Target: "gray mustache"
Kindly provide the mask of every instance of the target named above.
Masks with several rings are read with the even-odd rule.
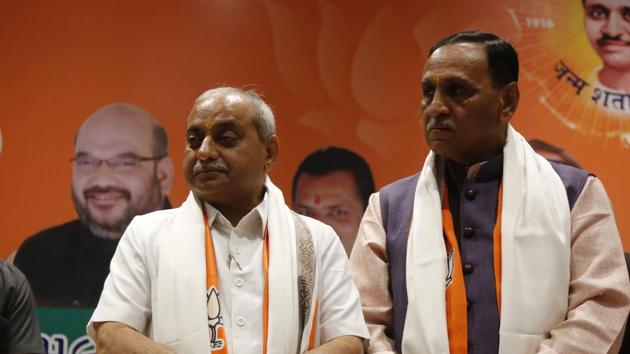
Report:
[[[208,162],[198,160],[193,168],[193,174],[197,174],[201,172],[209,171],[226,173],[230,171],[227,166],[222,162],[218,160],[210,161],[206,161]]]
[[[426,127],[427,132],[428,131],[434,128],[439,128],[455,130],[453,125],[452,122],[446,120],[442,118],[443,119],[437,118],[431,118],[428,123]]]

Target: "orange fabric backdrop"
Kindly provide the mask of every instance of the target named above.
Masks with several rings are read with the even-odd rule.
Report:
[[[38,230],[76,218],[70,195],[71,166],[68,160],[73,152],[73,136],[83,120],[103,104],[122,101],[132,103],[151,111],[169,132],[170,152],[178,170],[171,199],[175,206],[182,202],[188,192],[180,169],[184,143],[185,118],[197,94],[216,85],[247,86],[263,93],[277,115],[281,154],[271,174],[289,199],[291,178],[299,162],[314,149],[331,144],[347,147],[360,153],[371,164],[378,187],[418,170],[427,152],[418,119],[420,95],[419,81],[429,46],[437,39],[454,31],[477,27],[510,38],[519,51],[522,63],[522,103],[513,123],[526,137],[537,137],[568,149],[585,168],[601,177],[612,199],[626,251],[630,246],[630,190],[626,185],[630,149],[615,134],[606,134],[609,125],[628,129],[629,111],[616,118],[598,111],[584,118],[587,107],[581,107],[580,120],[591,124],[573,125],[564,118],[571,120],[577,108],[564,108],[566,99],[551,95],[567,85],[555,78],[554,63],[560,59],[587,78],[586,72],[600,65],[583,35],[581,1],[563,2],[563,7],[538,1],[331,1],[247,1],[243,0],[149,1],[5,1],[0,4],[0,72],[2,91],[0,98],[0,129],[4,143],[0,159],[0,257],[7,257],[25,238]],[[586,106],[589,97],[566,96]]]

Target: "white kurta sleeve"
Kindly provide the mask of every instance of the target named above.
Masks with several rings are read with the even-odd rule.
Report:
[[[125,324],[140,332],[144,332],[151,315],[151,282],[145,256],[146,252],[142,248],[142,242],[139,242],[139,230],[136,229],[135,219],[129,226],[122,237],[110,264],[110,273],[106,279],[98,305],[88,324],[88,335],[94,339],[93,323],[113,321]]]
[[[319,246],[317,251],[321,262],[318,272],[320,290],[319,291],[320,300],[319,309],[319,325],[321,342],[324,343],[340,336],[355,336],[363,338],[370,338],[362,313],[359,295],[350,273],[347,256],[338,237],[330,226],[319,227]]]

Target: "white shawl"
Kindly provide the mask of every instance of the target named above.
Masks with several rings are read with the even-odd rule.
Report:
[[[178,212],[175,226],[182,237],[172,237],[160,247],[161,251],[158,260],[159,278],[152,292],[154,307],[150,337],[157,342],[166,343],[169,348],[175,349],[178,353],[195,354],[209,354],[209,335],[207,317],[207,304],[203,295],[206,291],[205,286],[204,223],[200,201],[195,198],[191,193]],[[268,354],[304,353],[307,349],[314,311],[310,311],[309,319],[302,333],[299,333],[299,302],[297,283],[298,269],[296,253],[296,240],[295,223],[290,210],[285,204],[282,192],[267,178],[265,182],[269,200],[268,224],[270,241]],[[317,297],[317,283],[316,280],[310,305],[313,310]],[[174,337],[181,339],[170,345],[162,339]],[[300,347],[298,352],[298,334],[302,338]],[[232,338],[232,340],[247,340],[247,338]],[[160,296],[168,295],[165,301]]]
[[[558,175],[544,158],[536,154],[520,134],[509,125],[503,155],[503,200],[501,234],[502,282],[501,287],[501,314],[499,354],[522,354],[535,353],[541,341],[548,337],[552,327],[566,318],[568,299],[571,222],[569,204],[564,186]],[[449,353],[446,313],[445,290],[447,271],[447,255],[443,237],[441,206],[441,189],[443,172],[437,167],[435,154],[430,152],[422,169],[415,192],[414,206],[407,251],[406,274],[408,305],[402,343],[402,353],[407,354],[425,353],[434,354]]]

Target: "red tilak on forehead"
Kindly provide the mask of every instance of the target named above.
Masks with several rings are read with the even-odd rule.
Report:
[[[321,198],[319,194],[316,194],[314,197],[314,203],[317,205],[319,205],[321,201]]]

